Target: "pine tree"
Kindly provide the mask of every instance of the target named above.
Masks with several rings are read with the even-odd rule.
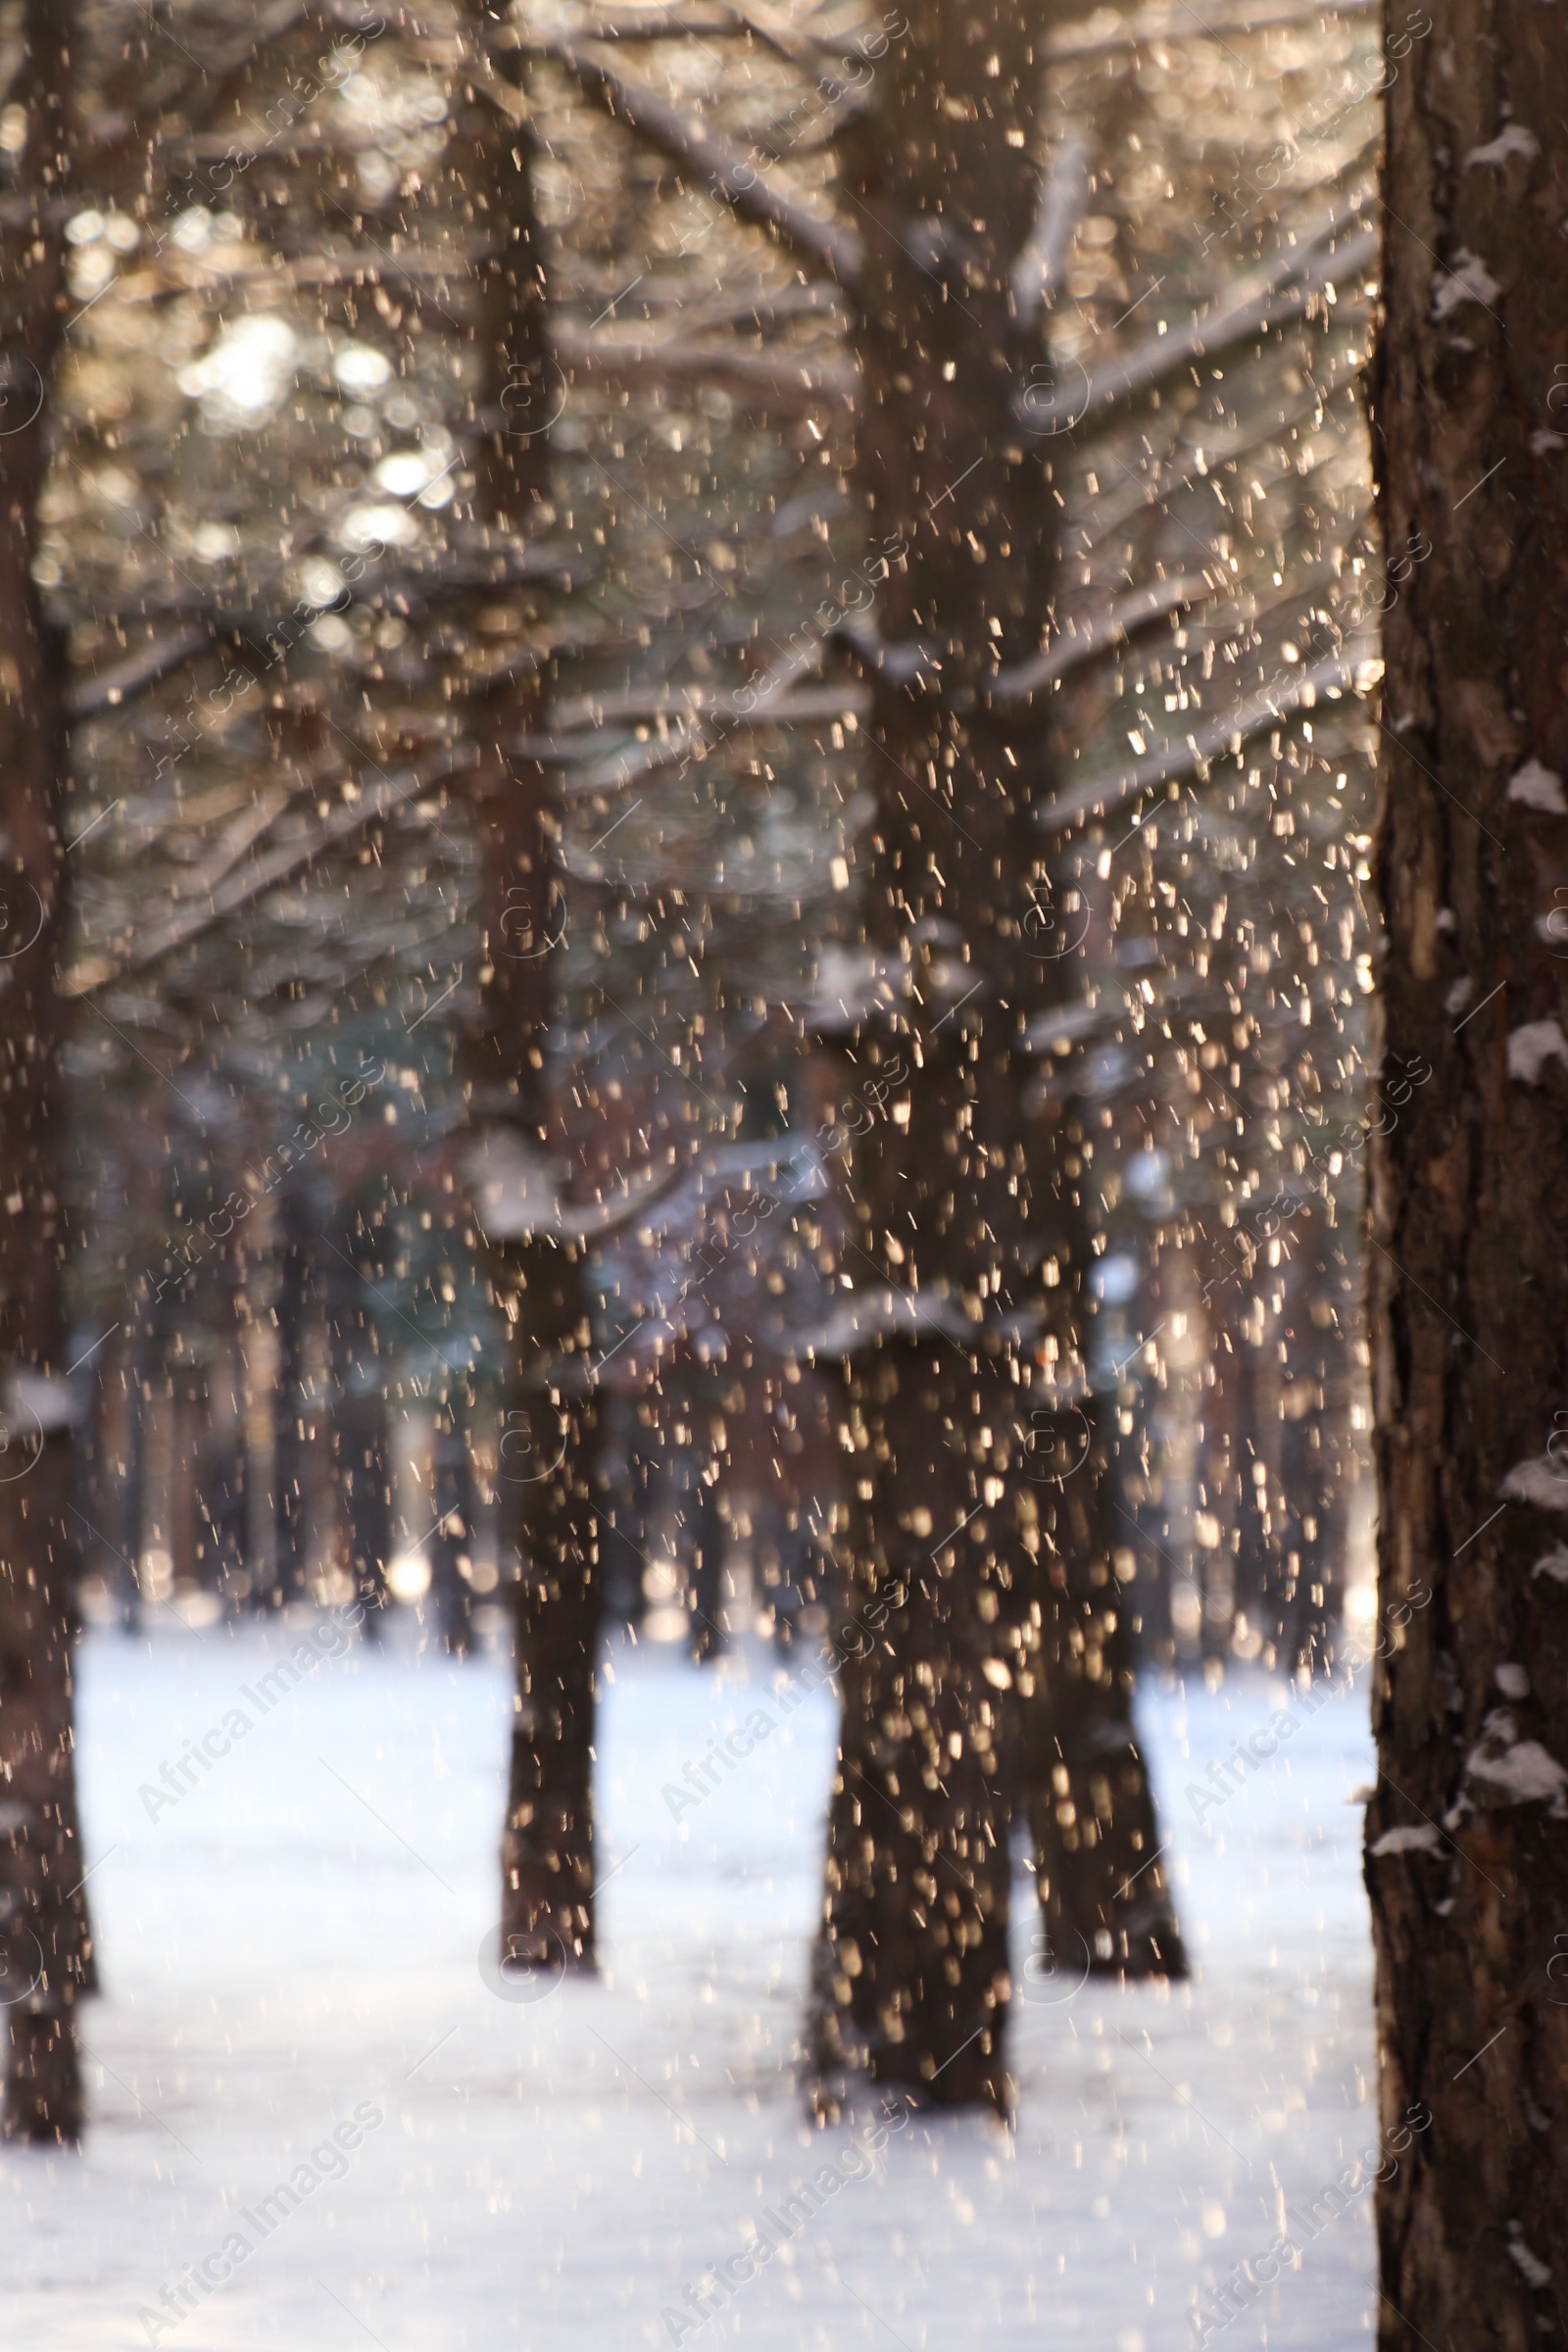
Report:
[[[82,2104],[74,2012],[87,1958],[74,1795],[72,1710],[71,1396],[65,1382],[59,1072],[63,1018],[58,977],[67,881],[59,804],[65,754],[63,656],[42,612],[32,574],[36,505],[47,462],[48,387],[65,316],[62,273],[74,16],[72,7],[29,0],[22,28],[25,49],[15,104],[24,110],[24,140],[7,144],[11,177],[0,201],[4,263],[0,321],[5,369],[0,423],[0,1402],[5,1431],[0,1479],[0,1924],[9,2031],[4,2131],[25,2138],[70,2142],[80,2134]]]
[[[1421,1054],[1434,1071],[1373,1146],[1372,1320],[1383,1624],[1392,1649],[1374,1687],[1379,1777],[1367,1823],[1385,2124],[1425,2108],[1431,2121],[1379,2192],[1381,2345],[1503,2347],[1553,2336],[1563,2325],[1565,1883],[1568,1878],[1568,1703],[1565,1699],[1568,1315],[1561,1175],[1568,1139],[1565,876],[1568,543],[1561,471],[1568,449],[1560,121],[1568,107],[1568,38],[1554,17],[1433,0],[1426,35],[1389,34],[1387,307],[1374,408],[1387,548],[1427,548],[1387,617],[1380,884],[1388,937],[1380,972],[1386,1086],[1401,1055]]]

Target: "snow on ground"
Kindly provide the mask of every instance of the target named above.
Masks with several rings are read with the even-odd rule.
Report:
[[[85,2155],[0,2151],[0,2341],[20,2352],[629,2352],[675,2341],[764,2352],[1050,2344],[1054,2352],[1173,2352],[1199,2340],[1187,2315],[1196,2289],[1266,2250],[1290,2205],[1313,2198],[1376,2137],[1367,1909],[1359,1883],[1360,1806],[1348,1801],[1370,1772],[1364,1690],[1333,1695],[1286,1746],[1201,1820],[1186,1791],[1285,1695],[1283,1685],[1243,1669],[1218,1690],[1148,1687],[1142,1716],[1195,1968],[1195,1983],[1174,1992],[1074,1985],[1030,1965],[1032,1907],[1019,1888],[1013,2066],[1022,2085],[1016,2134],[978,2118],[913,2120],[889,2134],[866,2178],[846,2180],[700,2332],[673,2324],[705,2272],[742,2252],[761,2220],[828,2159],[865,2173],[854,2127],[809,2131],[792,2066],[818,1895],[832,1695],[819,1688],[700,1806],[673,1817],[661,1788],[770,1693],[782,1668],[762,1647],[700,1671],[669,1650],[616,1646],[600,1725],[603,1976],[519,2002],[493,1992],[480,1972],[494,1923],[511,1669],[493,1657],[459,1664],[417,1651],[407,1612],[387,1647],[329,1661],[264,1715],[242,1691],[299,1632],[94,1633],[81,1655],[79,1757],[105,1995],[83,2011],[94,2122]],[[1334,2352],[1369,2338],[1374,2292],[1369,2189],[1210,2346]],[[177,1802],[151,1818],[137,1790],[237,1706],[251,1731]],[[172,2324],[159,2297],[237,2230],[255,2248],[220,2288]],[[320,2148],[318,2184],[246,2227],[242,2215]]]

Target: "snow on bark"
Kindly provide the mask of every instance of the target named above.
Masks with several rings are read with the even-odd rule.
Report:
[[[1398,1826],[1386,1832],[1368,1847],[1368,1853],[1376,1859],[1411,1851],[1441,1852],[1443,1848],[1441,1834],[1431,1825]]]
[[[1537,1509],[1559,1511],[1568,1510],[1568,1472],[1551,1455],[1542,1455],[1520,1463],[1507,1473],[1497,1490],[1505,1500],[1525,1503]]]
[[[1568,1063],[1568,1040],[1556,1018],[1546,1018],[1522,1025],[1510,1033],[1507,1044],[1507,1067],[1510,1078],[1531,1086],[1540,1085],[1546,1062],[1554,1057]]]
[[[1489,309],[1500,292],[1499,284],[1477,256],[1460,246],[1456,255],[1456,267],[1452,270],[1440,269],[1432,277],[1432,317],[1435,321],[1444,320],[1464,304],[1473,303]]]
[[[1568,803],[1564,799],[1561,777],[1536,758],[1524,763],[1510,779],[1506,795],[1509,801],[1545,813],[1568,814]]]

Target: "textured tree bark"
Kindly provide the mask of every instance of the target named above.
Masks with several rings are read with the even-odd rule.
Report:
[[[311,1568],[319,1501],[315,1428],[316,1416],[309,1394],[313,1328],[318,1320],[322,1270],[318,1243],[318,1206],[306,1186],[297,1182],[281,1189],[282,1246],[279,1254],[277,1301],[278,1372],[274,1441],[275,1509],[272,1600],[278,1605],[303,1598]]]
[[[0,1458],[0,1994],[9,2028],[4,2118],[6,2135],[65,2143],[80,2136],[82,2105],[74,2011],[88,1958],[75,1811],[72,1708],[71,1406],[64,1381],[59,1075],[62,1023],[58,985],[65,881],[59,797],[65,753],[63,663],[31,580],[35,507],[47,465],[46,391],[63,320],[61,211],[74,10],[53,0],[28,0],[19,90],[27,119],[6,216],[0,319],[4,373],[0,427],[0,1401],[6,1435]]]
[[[321,1272],[331,1391],[335,1399],[329,1442],[341,1545],[358,1598],[367,1605],[366,1626],[378,1628],[387,1600],[386,1577],[393,1550],[393,1454],[388,1424],[386,1366],[375,1306],[388,1273],[388,1201],[382,1185],[367,1187],[337,1220],[337,1236],[328,1228]]]
[[[1040,1653],[1019,1676],[1021,1728],[1019,1777],[1035,1861],[1043,1933],[1039,1974],[1057,1991],[1082,1974],[1185,1978],[1186,1956],[1172,1913],[1151,1786],[1130,1719],[1136,1670],[1128,1608],[1111,1564],[1120,1540],[1111,1514],[1107,1421],[1115,1402],[1098,1397],[1072,1441],[1085,1451],[1079,1472],[1053,1496],[1048,1528],[1052,1541],[1044,1577],[1035,1581],[1043,1601]]]
[[[1054,571],[1051,495],[1027,433],[1032,307],[1012,281],[1036,222],[1035,114],[1041,26],[1011,0],[974,9],[928,7],[878,64],[877,112],[849,141],[847,179],[866,235],[860,340],[867,414],[861,457],[875,544],[893,565],[879,604],[868,925],[907,1011],[862,1033],[859,1049],[878,1121],[855,1156],[856,1228],[845,1259],[860,1289],[894,1293],[905,1324],[870,1350],[851,1381],[850,1624],[874,1629],[844,1657],[841,1765],[833,1792],[814,2039],[819,2102],[831,2109],[853,2071],[907,2085],[935,2103],[1011,2105],[1002,2041],[1008,2002],[1009,1823],[1016,1803],[1034,1815],[1051,1920],[1080,1922],[1099,1965],[1162,1965],[1128,1904],[1161,1898],[1146,1784],[1131,1741],[1113,1585],[1085,1603],[1077,1584],[1111,1577],[1099,1524],[1103,1450],[1094,1444],[1077,1327],[1086,1246],[1076,1159],[1063,1159],[1022,1034],[1032,1012],[1061,1000],[1066,974],[1052,946],[1049,868],[1032,810],[1044,783],[1044,710],[989,702],[996,669],[1035,655],[1045,635]]]
[[[474,1523],[471,1472],[467,1443],[458,1403],[450,1398],[438,1416],[433,1446],[431,1501],[437,1522],[428,1539],[432,1575],[429,1604],[431,1617],[448,1651],[466,1655],[469,1645],[470,1586],[465,1578],[459,1561],[471,1554]]]
[[[1330,1626],[1340,1619],[1353,1470],[1350,1406],[1354,1376],[1348,1277],[1343,1252],[1319,1203],[1302,1204],[1292,1212],[1288,1252],[1278,1273],[1285,1305],[1249,1330],[1242,1250],[1225,1229],[1202,1247],[1209,1375],[1200,1429],[1200,1505],[1219,1523],[1219,1540],[1200,1553],[1207,1583],[1202,1629],[1204,1654],[1226,1657],[1242,1622],[1263,1643],[1265,1663],[1322,1671],[1331,1661]],[[1266,1249],[1270,1235],[1259,1231],[1258,1250]]]
[[[341,1494],[349,1571],[354,1579],[357,1593],[373,1611],[385,1605],[385,1578],[392,1551],[392,1494],[385,1396],[380,1390],[346,1390],[337,1400],[335,1442],[337,1476]]]
[[[1387,930],[1381,988],[1384,1061],[1420,1053],[1434,1069],[1374,1144],[1372,1321],[1382,1610],[1393,1653],[1375,1674],[1379,1788],[1368,1811],[1366,1867],[1375,1930],[1384,2123],[1429,2112],[1379,2197],[1382,2346],[1521,2347],[1560,2333],[1568,2181],[1568,1048],[1561,1025],[1568,969],[1568,669],[1562,631],[1568,605],[1568,348],[1560,119],[1568,110],[1568,34],[1555,15],[1475,0],[1432,0],[1428,37],[1391,41],[1385,333],[1377,371],[1377,453],[1390,577],[1408,574],[1388,616],[1380,884]]]
[[[516,1558],[517,1694],[503,1849],[502,1952],[507,1965],[593,1965],[592,1749],[601,1592],[593,1494],[598,1406],[586,1374],[590,1339],[581,1246],[545,1232],[491,1244],[492,1276],[514,1342],[499,1471],[503,1548]],[[549,772],[539,761],[507,762],[497,744],[480,742],[485,757],[475,788],[485,848],[483,1026],[471,1058],[474,1117],[537,1161],[564,1158],[547,1065],[553,956],[565,916],[552,858],[559,826]],[[479,514],[502,540],[532,541],[552,523],[546,433],[553,404],[544,334],[544,276],[532,205],[530,137],[482,121],[472,148],[476,221],[493,240],[481,286],[485,414],[493,429],[479,472]],[[496,735],[538,732],[539,677],[528,673],[494,716]],[[531,628],[539,617],[530,606],[519,616]]]

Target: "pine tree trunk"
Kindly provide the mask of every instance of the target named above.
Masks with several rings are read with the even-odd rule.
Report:
[[[59,797],[65,758],[62,661],[31,579],[35,508],[47,465],[46,392],[63,321],[61,200],[74,15],[68,0],[29,0],[22,29],[27,52],[15,89],[26,109],[26,137],[7,198],[0,303],[4,407],[0,411],[0,1406],[7,1434],[0,1468],[0,1944],[9,2041],[3,2127],[7,2134],[59,2143],[79,2137],[83,2112],[74,2010],[87,1956],[75,1810],[72,1718],[73,1563],[71,1407],[64,1381],[60,1111],[61,1000],[58,988],[65,882]]]
[[[540,1231],[491,1241],[492,1277],[513,1340],[499,1464],[502,1556],[516,1562],[517,1695],[503,1850],[502,1951],[508,1965],[593,1965],[592,1749],[601,1597],[592,1491],[599,1416],[586,1370],[590,1338],[581,1245]],[[564,915],[552,857],[559,825],[550,773],[536,758],[507,759],[505,741],[538,731],[539,675],[522,672],[477,720],[485,760],[475,787],[484,854],[483,1030],[470,1060],[475,1123],[536,1163],[564,1161],[547,1068],[554,956]],[[491,236],[491,258],[481,266],[486,451],[479,466],[479,513],[503,546],[533,546],[553,526],[546,433],[554,405],[544,339],[544,277],[533,209],[531,137],[489,122],[474,143],[477,224]],[[521,591],[517,617],[529,632],[538,627],[537,604]]]
[[[474,1523],[471,1467],[466,1436],[455,1400],[449,1399],[438,1414],[432,1447],[432,1513],[437,1521],[429,1539],[432,1577],[429,1603],[432,1619],[448,1651],[466,1655],[469,1645],[469,1615],[472,1592],[460,1564],[465,1557],[471,1562]]]
[[[239,1394],[241,1379],[238,1350],[243,1337],[241,1269],[234,1259],[223,1266],[223,1302],[232,1326],[233,1345],[215,1360],[199,1384],[199,1415],[194,1446],[196,1531],[200,1582],[232,1603],[238,1576],[244,1571],[247,1501],[243,1413]]]
[[[313,1200],[303,1185],[282,1188],[276,1304],[278,1366],[274,1443],[274,1545],[271,1599],[277,1606],[303,1597],[309,1575],[313,1541],[313,1417],[309,1389],[312,1320],[316,1309],[318,1269]]]
[[[368,1624],[385,1604],[386,1573],[392,1550],[392,1472],[383,1388],[345,1388],[337,1402],[336,1449],[349,1570],[355,1582],[356,1595],[367,1604]]]
[[[916,682],[898,684],[886,659],[876,678],[870,784],[877,802],[866,889],[869,933],[908,989],[909,1021],[861,1036],[859,1057],[882,1093],[881,1121],[855,1152],[855,1211],[845,1261],[858,1290],[883,1284],[945,1320],[946,1330],[889,1335],[858,1362],[851,1387],[850,1618],[865,1617],[876,1634],[841,1663],[844,1726],[831,1808],[815,2041],[820,2102],[831,2111],[854,2071],[919,2088],[935,2103],[1011,2103],[1001,2044],[1008,1995],[1009,1837],[995,1671],[1010,1679],[1007,1635],[1016,1623],[1014,1497],[1005,1437],[1015,1403],[997,1325],[1001,1265],[1018,1214],[1009,1200],[994,1245],[981,1197],[994,1150],[1003,1182],[1010,1164],[1009,1008],[1016,874],[1030,872],[1022,794],[1008,788],[1007,737],[981,700],[996,660],[1035,649],[1050,573],[1045,514],[1012,410],[1017,381],[1007,268],[1030,232],[1036,178],[1025,153],[1039,73],[1019,13],[1004,1],[971,26],[955,5],[925,9],[877,65],[876,115],[847,142],[846,180],[865,230],[860,330],[865,417],[860,455],[873,543],[891,564],[874,618],[884,643],[931,649]]]
[[[1387,615],[1380,883],[1388,934],[1380,989],[1386,1087],[1372,1174],[1372,1325],[1382,1612],[1390,1655],[1375,1674],[1379,1788],[1368,1811],[1366,1870],[1376,1940],[1383,2119],[1404,2150],[1379,2196],[1382,2346],[1519,2347],[1561,2335],[1568,2201],[1568,1252],[1562,1173],[1568,1154],[1568,665],[1562,637],[1568,606],[1568,401],[1561,118],[1568,113],[1568,35],[1556,12],[1429,0],[1430,35],[1391,37],[1386,317],[1375,407],[1387,564],[1398,596]],[[1414,1053],[1434,1075],[1401,1102],[1386,1073]]]
[[[1021,1702],[1020,1783],[1033,1849],[1049,1972],[1057,1984],[1092,1975],[1186,1977],[1186,1956],[1171,1911],[1151,1787],[1130,1718],[1136,1664],[1130,1618],[1133,1594],[1123,1591],[1111,1565],[1122,1541],[1111,1514],[1108,1420],[1115,1401],[1102,1397],[1084,1408],[1087,1425],[1073,1437],[1085,1459],[1061,1490],[1054,1528],[1054,1551],[1042,1586],[1044,1641],[1028,1671],[1035,1688]]]
[[[359,1599],[367,1605],[367,1626],[379,1628],[387,1597],[386,1574],[392,1553],[392,1457],[387,1415],[387,1363],[375,1306],[387,1281],[387,1202],[380,1188],[350,1202],[323,1263],[330,1391],[335,1399],[331,1443],[341,1546]]]
[[[951,5],[924,10],[877,67],[876,114],[849,144],[848,178],[866,235],[861,340],[866,417],[861,454],[875,542],[894,564],[874,618],[886,646],[875,689],[868,927],[906,992],[906,1014],[861,1036],[860,1061],[884,1091],[877,1123],[855,1156],[856,1219],[847,1262],[862,1290],[885,1285],[925,1327],[882,1340],[856,1371],[851,1396],[850,1604],[878,1636],[843,1665],[843,1751],[832,1802],[815,2039],[820,2101],[831,2108],[851,2071],[905,2083],[938,2104],[1011,2104],[1003,2042],[1008,2000],[1009,1829],[1015,1806],[1034,1815],[1053,1917],[1081,1922],[1101,1966],[1180,1966],[1156,1948],[1164,1896],[1155,1871],[1120,1892],[1152,1852],[1152,1811],[1127,1720],[1130,1677],[1102,1520],[1102,1448],[1093,1446],[1077,1327],[1087,1251],[1083,1207],[1019,1033],[1070,984],[1060,958],[1039,955],[1050,877],[1032,808],[1046,781],[1044,710],[993,705],[988,681],[1043,643],[1054,572],[1051,492],[1026,431],[1033,312],[1010,281],[1036,222],[1035,114],[1044,76],[1039,24],[1005,0],[978,14]],[[1068,1824],[1048,1768],[1063,1762],[1082,1818]]]

